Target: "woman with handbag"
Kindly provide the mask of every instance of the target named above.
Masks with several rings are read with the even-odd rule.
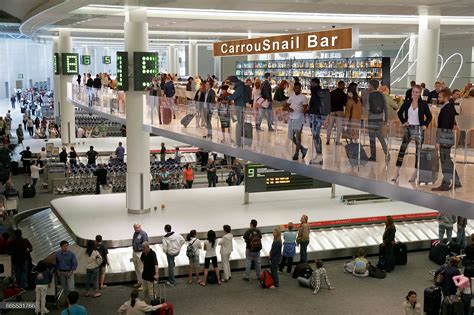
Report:
[[[348,99],[346,103],[344,117],[344,122],[345,126],[343,134],[343,138],[347,139],[348,142],[353,142],[359,138],[359,128],[363,110],[363,106],[360,98],[357,92],[357,84],[351,83],[348,88]]]
[[[230,114],[228,98],[229,94],[228,91],[229,85],[221,85],[221,93],[218,98],[218,114],[222,133],[222,137],[221,143],[226,143],[226,129],[228,136],[229,140],[227,141],[232,142],[230,131]]]
[[[89,298],[89,291],[92,284],[92,289],[96,292],[92,296],[96,298],[101,296],[101,294],[98,290],[98,282],[99,268],[103,260],[100,254],[96,249],[96,243],[92,240],[87,241],[87,247],[85,255],[86,269],[86,281],[85,285],[86,291],[85,296]]]

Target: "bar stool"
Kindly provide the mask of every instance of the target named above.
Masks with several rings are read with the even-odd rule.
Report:
[[[468,162],[467,159],[467,144],[468,140],[469,132],[474,131],[474,116],[472,115],[458,115],[454,118],[456,119],[456,123],[460,131],[464,131],[466,134],[464,148],[464,159],[463,164],[474,164],[473,162]]]

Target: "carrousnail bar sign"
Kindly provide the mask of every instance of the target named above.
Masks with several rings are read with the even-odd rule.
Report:
[[[267,37],[227,41],[214,43],[213,52],[215,56],[230,56],[275,53],[306,51],[332,50],[353,49],[358,47],[358,32],[351,28],[346,29],[334,29],[322,31]]]

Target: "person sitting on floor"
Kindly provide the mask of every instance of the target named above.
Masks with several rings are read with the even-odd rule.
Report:
[[[325,268],[323,268],[323,261],[317,258],[316,263],[316,268],[313,272],[311,278],[307,279],[303,277],[298,277],[297,279],[300,285],[304,287],[310,288],[313,290],[313,294],[317,294],[319,292],[321,285],[321,278],[325,278],[324,279],[329,290],[333,290],[335,288],[331,286],[331,285],[328,278],[327,273]]]

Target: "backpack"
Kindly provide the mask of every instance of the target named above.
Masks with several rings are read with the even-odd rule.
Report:
[[[252,94],[252,90],[250,86],[246,85],[244,85],[244,89],[243,100],[245,104],[250,103]]]
[[[385,97],[382,93],[377,91],[378,92],[373,92],[368,95],[369,101],[369,109],[370,113],[375,114],[382,114],[384,111]]]
[[[268,270],[265,270],[261,273],[260,278],[260,283],[263,289],[264,288],[269,288],[274,285],[273,279],[272,276]]]
[[[197,239],[197,238],[191,243],[189,243],[187,247],[186,252],[187,257],[191,258],[195,257],[196,253],[196,251],[193,245],[194,243]]]
[[[369,276],[375,278],[379,279],[383,279],[386,278],[386,273],[378,267],[374,266],[370,264],[368,267]]]
[[[256,231],[252,231],[251,234],[249,242],[249,248],[251,252],[259,252],[262,248],[261,237]]]

